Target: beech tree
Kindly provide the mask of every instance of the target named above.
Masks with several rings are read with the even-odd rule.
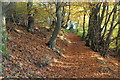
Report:
[[[61,9],[61,5],[62,3],[61,2],[57,2],[56,7],[56,18],[57,18],[55,22],[55,28],[50,39],[47,44],[49,48],[50,48],[54,51],[56,51],[55,44],[56,46],[56,39],[61,27],[62,19]]]

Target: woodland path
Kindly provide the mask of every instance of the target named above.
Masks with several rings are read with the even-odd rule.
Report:
[[[63,51],[62,55],[63,56],[57,59],[53,59],[55,60],[52,62],[50,69],[49,67],[50,72],[48,72],[50,76],[66,78],[71,78],[69,77],[76,78],[97,78],[112,77],[114,76],[112,72],[112,71],[109,70],[110,64],[108,66],[106,65],[110,62],[108,60],[108,62],[99,55],[100,54],[93,51],[88,47],[86,47],[84,42],[82,40],[81,42],[80,36],[79,36],[75,34],[71,33],[72,34],[68,34],[67,33],[66,38],[70,40],[70,43],[66,45],[61,44],[61,46],[59,43],[58,47],[59,46],[66,52],[64,53]],[[51,72],[52,70],[52,74]]]
[[[47,30],[43,28],[44,29],[38,29],[43,32],[36,32],[34,35],[29,33],[23,29],[19,29],[19,28],[10,33],[9,31],[10,40],[8,43],[8,48],[11,52],[10,56],[8,58],[11,60],[5,59],[3,62],[4,69],[3,70],[4,75],[8,77],[25,77],[33,77],[37,78],[41,77],[58,78],[115,78],[120,78],[119,71],[118,73],[119,65],[118,61],[116,58],[112,58],[112,57],[107,59],[103,58],[99,55],[99,53],[93,51],[88,47],[86,47],[84,42],[82,41],[78,35],[72,33],[66,34],[65,32],[65,38],[66,36],[67,40],[63,40],[59,38],[57,40],[57,46],[61,51],[61,56],[57,56],[55,52],[54,52],[45,45],[45,44],[49,39],[49,37],[47,39],[48,34]],[[43,66],[43,62],[44,63],[50,64],[47,66]]]

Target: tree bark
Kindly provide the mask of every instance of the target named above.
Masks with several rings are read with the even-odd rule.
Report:
[[[117,17],[116,11],[117,9],[117,5],[115,5],[113,10],[110,15],[113,13],[111,25],[109,31],[109,32],[106,38],[105,42],[104,46],[105,44],[102,54],[103,57],[108,57],[109,53],[108,55],[109,46],[111,42],[111,38],[114,28],[118,25],[119,21],[115,24],[114,23],[114,22]]]
[[[3,45],[2,38],[2,28],[3,24],[2,19],[2,2],[0,0],[0,60],[2,60],[2,50],[3,52],[2,47],[2,43]],[[0,74],[2,74],[2,64],[0,64]]]
[[[83,21],[83,32],[82,39],[84,42],[85,38],[85,20],[86,14],[84,14]]]
[[[98,51],[98,46],[99,36],[100,32],[99,34],[100,31],[99,20],[100,15],[99,17],[100,6],[101,8],[101,3],[97,3],[99,4],[91,4],[90,6],[94,7],[95,5],[95,8],[92,8],[91,13],[89,18],[89,22],[88,33],[87,37],[88,35],[88,37],[86,41],[87,41],[86,44],[87,45],[91,47],[91,49],[95,50],[93,51]]]
[[[6,31],[6,27],[5,22],[6,24],[5,19],[5,17],[2,11],[3,9],[2,10],[3,4],[0,0],[0,61],[3,61],[2,60],[2,54],[5,53],[6,53],[6,42],[7,38],[6,35],[7,35]],[[0,64],[0,74],[2,74],[2,64]],[[0,62],[0,63],[1,63],[2,62]]]
[[[6,25],[5,17],[3,12],[1,11],[5,9],[2,9],[2,5],[3,6],[1,1],[0,3],[0,51],[5,52],[6,52],[6,42],[7,38]]]
[[[66,21],[66,26],[68,26],[68,21],[70,20],[70,15],[72,14],[70,13],[71,5],[69,1],[69,12],[68,12],[68,16]],[[66,28],[67,28],[67,27]]]
[[[55,28],[52,34],[52,36],[48,42],[47,44],[49,48],[50,48],[54,51],[56,51],[55,47],[56,43],[56,39],[61,27],[62,18],[61,11],[61,3],[59,2],[57,2],[56,7],[56,14],[57,20],[55,26]]]
[[[117,51],[115,52],[120,54],[120,45],[119,47],[120,43],[120,25],[119,23],[119,28],[116,40],[116,49],[115,50]]]
[[[28,14],[28,32],[33,33],[34,33],[34,18],[32,13],[31,12],[31,8],[33,4],[33,2],[28,2],[27,6]],[[32,0],[28,0],[30,1]]]

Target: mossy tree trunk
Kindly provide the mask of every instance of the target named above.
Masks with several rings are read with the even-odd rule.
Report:
[[[3,5],[4,3],[0,1],[0,61],[3,61],[2,60],[2,55],[6,53],[7,37],[6,25],[5,16],[5,12],[9,9],[15,5],[15,3],[13,2],[11,2],[7,5]],[[2,64],[0,64],[0,77],[2,73]],[[0,62],[0,63],[1,63],[2,62]]]
[[[6,32],[6,28],[5,21],[5,17],[2,12],[2,5],[3,7],[2,3],[3,4],[0,0],[0,61],[3,61],[2,60],[2,54],[5,53],[6,53],[6,39],[7,41]],[[2,64],[0,64],[0,74],[3,74],[2,73]],[[2,62],[0,62],[0,63],[1,63]],[[0,76],[1,76],[2,75],[0,75]]]
[[[7,35],[6,28],[6,23],[5,25],[6,21],[5,23],[5,17],[3,13],[2,12],[2,2],[0,2],[0,52],[6,52],[6,39],[7,41],[6,33]]]

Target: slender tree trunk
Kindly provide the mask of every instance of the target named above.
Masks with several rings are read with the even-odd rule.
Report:
[[[90,39],[89,41],[90,37],[91,33],[90,34],[91,28],[90,24],[91,26],[91,21],[92,17],[91,19],[92,15],[90,13],[89,18],[88,27],[88,31],[87,35],[85,39],[86,43],[85,45],[89,47],[90,47]]]
[[[62,9],[62,21],[61,25],[63,26],[60,27],[65,28],[66,28],[64,21],[65,23],[64,19],[65,15],[65,6],[63,6]]]
[[[85,20],[86,14],[84,14],[83,21],[83,31],[82,40],[85,40]]]
[[[55,47],[56,43],[56,39],[61,27],[62,18],[61,11],[61,3],[59,2],[57,2],[56,7],[56,15],[57,19],[54,31],[53,30],[52,36],[47,44],[49,48],[50,48],[54,51],[56,51]]]
[[[100,28],[98,21],[99,19],[99,13],[101,4],[97,3],[99,4],[91,4],[91,6],[97,6],[91,10],[91,12],[89,20],[88,34],[87,37],[88,35],[88,37],[86,41],[86,45],[90,46],[92,50],[93,49],[95,51],[99,51],[97,50],[98,46],[98,43],[97,43],[99,39],[99,35],[98,37]]]
[[[117,17],[116,11],[117,7],[117,5],[115,5],[113,11],[112,10],[113,15],[111,24],[110,29],[105,41],[105,45],[104,43],[105,46],[103,50],[102,55],[104,57],[108,57],[109,53],[108,55],[109,46],[111,42],[111,37],[114,29],[118,24],[119,20],[115,25],[114,22]]]
[[[2,2],[0,0],[0,60],[2,60],[2,50],[3,52],[2,47],[2,43],[3,45],[2,38],[2,28],[3,24],[2,19]],[[0,64],[0,74],[2,74],[2,64]],[[0,63],[1,63],[1,62],[0,61]]]
[[[70,11],[71,7],[70,5],[71,5],[69,1],[69,11],[66,23],[66,26],[68,26],[68,22],[70,19],[70,13],[71,15]]]
[[[101,40],[104,41],[101,39],[101,33],[102,35],[101,30],[102,29],[101,26],[103,21],[106,8],[107,3],[102,3],[103,5],[102,7],[100,3],[97,8],[98,8],[98,12],[96,16],[97,16],[96,22],[97,20],[96,24],[97,24],[95,27],[95,37],[94,41],[95,45],[95,49],[94,50],[98,52],[99,51],[100,53],[101,47],[101,43],[100,45],[101,41]],[[100,8],[103,7],[101,15],[100,12]]]
[[[7,41],[7,37],[6,24],[4,13],[9,9],[14,6],[13,4],[15,3],[10,3],[6,6],[3,6],[3,2],[0,1],[0,74],[3,74],[2,73],[2,63],[1,65],[2,61],[1,63],[2,59],[2,55],[6,53],[6,47]],[[0,75],[0,76],[1,76],[2,75]]]
[[[119,53],[120,56],[120,45],[119,47],[120,43],[120,16],[118,18],[119,22],[118,26],[119,24],[118,30],[118,34],[116,40],[116,52]],[[118,15],[120,15],[120,12],[118,12]],[[120,3],[119,1],[119,5],[120,7]]]
[[[28,32],[33,33],[34,33],[34,18],[32,13],[31,12],[31,8],[33,4],[33,2],[28,2],[27,6],[28,14],[28,30],[27,28]],[[30,1],[32,0],[27,0]]]
[[[106,9],[107,3],[103,3],[103,8],[102,13],[99,19],[99,26],[101,27],[102,22],[104,18],[105,11]]]
[[[107,29],[107,25],[105,27],[106,22],[107,23],[108,13],[109,7],[110,6],[106,5],[106,13],[104,25],[101,29],[101,41],[103,41],[103,39]],[[102,32],[103,32],[103,33],[102,34]],[[102,43],[103,42],[101,42],[101,43]]]
[[[3,61],[2,60],[2,54],[7,52],[6,51],[7,37],[6,26],[5,22],[6,24],[5,19],[5,17],[2,11],[3,11],[2,6],[3,8],[3,4],[0,0],[0,61]],[[2,64],[0,64],[0,74],[2,74]],[[1,63],[3,62],[0,62]]]
[[[2,2],[0,2],[0,51],[5,52],[6,52],[6,39],[7,41],[6,34],[7,36],[6,30],[6,26],[5,17],[3,13],[2,12]]]
[[[107,28],[108,22],[109,22],[112,15],[115,10],[115,9],[117,6],[117,4],[116,4],[113,9],[110,13],[109,16],[107,13],[106,15],[106,18],[103,28],[105,28],[103,33],[102,38],[104,38]],[[108,19],[107,20],[107,15],[108,15]],[[107,11],[108,11],[108,10],[107,9]]]
[[[120,25],[119,23],[119,27],[118,34],[116,40],[116,53],[119,53],[120,55]]]

